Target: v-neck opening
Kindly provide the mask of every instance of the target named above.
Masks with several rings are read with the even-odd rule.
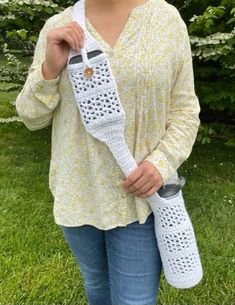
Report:
[[[127,30],[127,28],[130,22],[131,14],[131,12],[128,17],[127,22],[126,22],[115,43],[114,46],[111,46],[103,37],[96,29],[93,25],[86,16],[86,21],[88,22],[90,26],[96,34],[100,39],[107,47],[109,49],[114,52],[114,49],[115,51],[117,47],[119,43],[119,42],[124,34]]]
[[[85,7],[85,0],[83,0],[84,2],[84,8],[85,20],[104,44],[107,48],[113,52],[118,48],[118,46],[128,30],[131,24],[132,18],[135,14],[144,9],[152,2],[156,0],[148,0],[144,3],[137,6],[131,9],[127,20],[122,30],[117,38],[115,43],[113,47],[106,41],[103,37],[96,29],[90,21],[86,16]]]

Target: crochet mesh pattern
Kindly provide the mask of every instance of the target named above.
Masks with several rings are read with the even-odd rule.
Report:
[[[84,0],[80,0],[73,6],[73,20],[77,21],[83,29],[85,34],[84,47],[78,52],[71,50],[68,57],[67,69],[74,93],[76,105],[78,106],[85,129],[93,136],[106,144],[109,148],[125,176],[127,176],[138,167],[128,147],[124,137],[125,118],[125,113],[120,100],[117,88],[107,56],[98,43],[90,34],[87,30],[85,24],[85,15]],[[181,189],[176,195],[166,198],[160,197],[157,192],[153,195],[147,198],[154,215],[155,231],[156,236],[165,276],[168,283],[174,287],[179,288],[189,288],[195,286],[202,278],[203,272],[193,227],[185,206]],[[88,51],[101,50],[100,54],[88,60]],[[82,55],[82,62],[70,64],[70,60],[77,55]],[[92,69],[93,73],[91,77],[84,76],[84,71],[87,67]],[[171,183],[177,180],[178,176],[177,171],[165,184]]]

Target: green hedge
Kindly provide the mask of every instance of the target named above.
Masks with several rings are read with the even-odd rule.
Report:
[[[226,122],[233,126],[235,125],[234,119],[235,115],[235,89],[233,85],[235,82],[235,50],[234,46],[235,40],[235,0],[214,0],[210,1],[194,0],[172,0],[168,2],[176,6],[188,27],[191,43],[193,59],[195,80],[195,89],[200,101],[201,107],[201,121],[207,123],[208,113],[214,114],[213,118],[220,118],[219,122]],[[23,85],[25,77],[27,73],[27,67],[19,62],[16,65],[18,52],[21,52],[21,56],[32,56],[39,32],[46,20],[52,15],[57,13],[76,2],[71,0],[34,0],[1,0],[0,5],[0,45],[4,46],[5,41],[8,43],[8,52],[6,47],[2,51],[8,59],[10,65],[15,66],[17,65],[17,69],[9,70],[3,67],[0,71],[0,81],[11,82],[13,81]],[[22,73],[18,73],[21,68]]]

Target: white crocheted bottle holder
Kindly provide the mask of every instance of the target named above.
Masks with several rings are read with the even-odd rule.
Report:
[[[85,15],[84,0],[80,0],[74,5],[73,12],[73,20],[77,21],[83,29],[85,34],[84,47],[78,52],[70,51],[67,68],[73,89],[76,103],[79,109],[85,129],[93,136],[107,145],[111,151],[122,171],[127,176],[138,167],[128,147],[124,137],[125,117],[125,113],[120,100],[116,84],[107,56],[98,43],[86,29],[85,20]],[[153,212],[155,221],[155,233],[157,240],[166,279],[169,284],[177,288],[189,288],[194,286],[199,283],[203,276],[203,272],[192,224],[185,207],[181,189],[176,195],[167,198],[163,198],[157,193],[147,198]],[[79,54],[82,58],[82,62],[71,64],[71,60]],[[170,184],[177,180],[178,176],[177,171],[165,184]],[[101,53],[94,57],[88,59],[89,53],[97,49]],[[87,68],[94,74],[85,76],[84,72]]]

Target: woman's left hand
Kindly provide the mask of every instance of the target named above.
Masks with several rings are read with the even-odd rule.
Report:
[[[163,180],[159,172],[154,165],[150,162],[146,160],[145,159],[138,167],[135,171],[134,171],[127,177],[124,180],[121,184],[127,192],[127,193],[143,198],[148,197],[152,195],[157,192],[159,188],[163,185]]]

